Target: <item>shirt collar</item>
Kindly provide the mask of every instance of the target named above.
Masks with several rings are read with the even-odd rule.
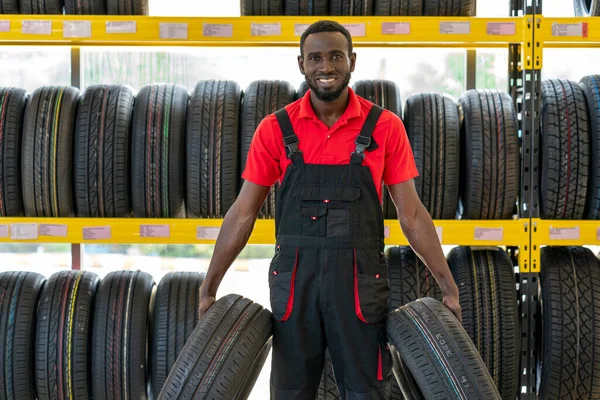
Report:
[[[355,92],[348,86],[349,101],[346,109],[344,113],[340,118],[348,120],[357,117],[361,117],[361,105]],[[299,114],[299,118],[308,118],[318,120],[318,118],[315,113],[310,100],[310,90],[308,90],[301,100],[300,105]]]

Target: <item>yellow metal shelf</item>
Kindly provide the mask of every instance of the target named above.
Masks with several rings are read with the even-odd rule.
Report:
[[[595,47],[600,46],[600,17],[580,18],[545,18],[541,16],[535,16],[536,23],[535,40],[540,45],[550,48],[579,47]]]
[[[0,45],[58,45],[81,46],[99,45],[116,46],[298,46],[300,35],[309,24],[324,17],[306,17],[264,16],[231,18],[209,17],[150,17],[126,16],[0,15]],[[353,35],[353,42],[358,46],[465,47],[504,47],[511,43],[522,43],[532,40],[526,17],[497,18],[449,17],[328,17],[345,25]]]
[[[593,245],[600,245],[600,221],[586,220],[551,220],[533,219],[532,223],[534,235],[532,242],[539,246],[545,245],[552,246],[570,246]]]
[[[218,219],[114,219],[104,218],[100,219],[88,218],[1,218],[0,223],[0,242],[57,243],[101,243],[124,244],[188,244],[215,243],[222,221]],[[468,221],[464,220],[436,220],[435,224],[442,244],[455,245],[488,246],[498,245],[515,246],[526,245],[530,239],[526,230],[529,220]],[[254,230],[249,240],[249,244],[275,244],[274,220],[257,220]],[[385,220],[386,234],[386,245],[404,245],[409,244],[402,233],[398,220]]]

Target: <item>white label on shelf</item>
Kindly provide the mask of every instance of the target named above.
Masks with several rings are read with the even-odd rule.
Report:
[[[10,225],[10,236],[12,240],[33,240],[38,239],[38,223],[16,223]]]
[[[9,32],[10,30],[10,21],[6,20],[1,20],[0,23],[0,32]]]
[[[137,29],[135,21],[126,21],[122,22],[108,21],[106,23],[106,34],[117,34],[136,33]]]
[[[91,38],[91,21],[63,21],[63,38]]]
[[[140,236],[150,238],[170,238],[170,225],[166,224],[161,225],[140,225]]]
[[[355,24],[343,24],[344,27],[350,32],[351,36],[356,37],[362,37],[366,36],[366,25],[363,23],[359,23]]]
[[[203,23],[203,36],[212,37],[233,37],[233,24],[215,24]]]
[[[384,35],[406,35],[410,34],[411,30],[411,26],[409,22],[382,22],[382,28],[381,33]]]
[[[600,228],[597,228],[597,240],[600,241]]]
[[[474,235],[474,239],[476,240],[503,241],[503,227],[497,228],[489,228],[475,227]]]
[[[0,238],[8,238],[9,234],[9,227],[7,224],[3,224],[1,225],[0,226]]]
[[[160,23],[160,39],[173,39],[188,40],[188,23]]]
[[[488,22],[487,27],[487,35],[516,35],[516,22]]]
[[[441,244],[443,240],[443,228],[438,226],[436,228],[436,233]]]
[[[111,226],[104,226],[100,227],[83,227],[83,240],[94,240],[109,239],[112,237],[111,232]]]
[[[40,224],[39,233],[40,231],[40,236],[59,237],[66,237],[68,232],[68,227],[64,224]]]
[[[281,23],[251,23],[251,36],[276,36],[281,35]]]
[[[203,239],[216,240],[220,231],[220,227],[215,227],[197,226],[197,230],[196,239]]]
[[[564,37],[568,36],[579,37],[583,37],[583,24],[581,23],[564,24],[558,23],[552,23],[552,36]]]
[[[386,239],[390,237],[390,226],[386,225],[384,227],[384,236]]]
[[[439,31],[440,29],[440,34],[470,34],[470,26],[471,28],[470,22],[440,22]]]
[[[576,240],[580,238],[580,230],[578,226],[570,228],[554,228],[550,227],[550,240]]]
[[[52,21],[27,20],[23,20],[22,23],[22,33],[25,34],[51,35],[52,31]]]
[[[310,25],[308,24],[300,24],[296,23],[295,25],[294,23],[294,35],[297,36],[301,36],[304,32]]]

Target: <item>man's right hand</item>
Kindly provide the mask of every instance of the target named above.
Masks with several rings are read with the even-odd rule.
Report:
[[[202,296],[201,294],[201,297],[199,305],[198,315],[199,319],[201,319],[211,306],[215,303],[216,299],[214,296]]]

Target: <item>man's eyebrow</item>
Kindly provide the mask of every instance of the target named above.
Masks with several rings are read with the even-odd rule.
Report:
[[[344,51],[339,49],[333,49],[328,52],[330,54],[337,54],[344,53]],[[311,52],[307,53],[307,56],[317,56],[322,54],[324,52],[314,51],[316,52]]]

